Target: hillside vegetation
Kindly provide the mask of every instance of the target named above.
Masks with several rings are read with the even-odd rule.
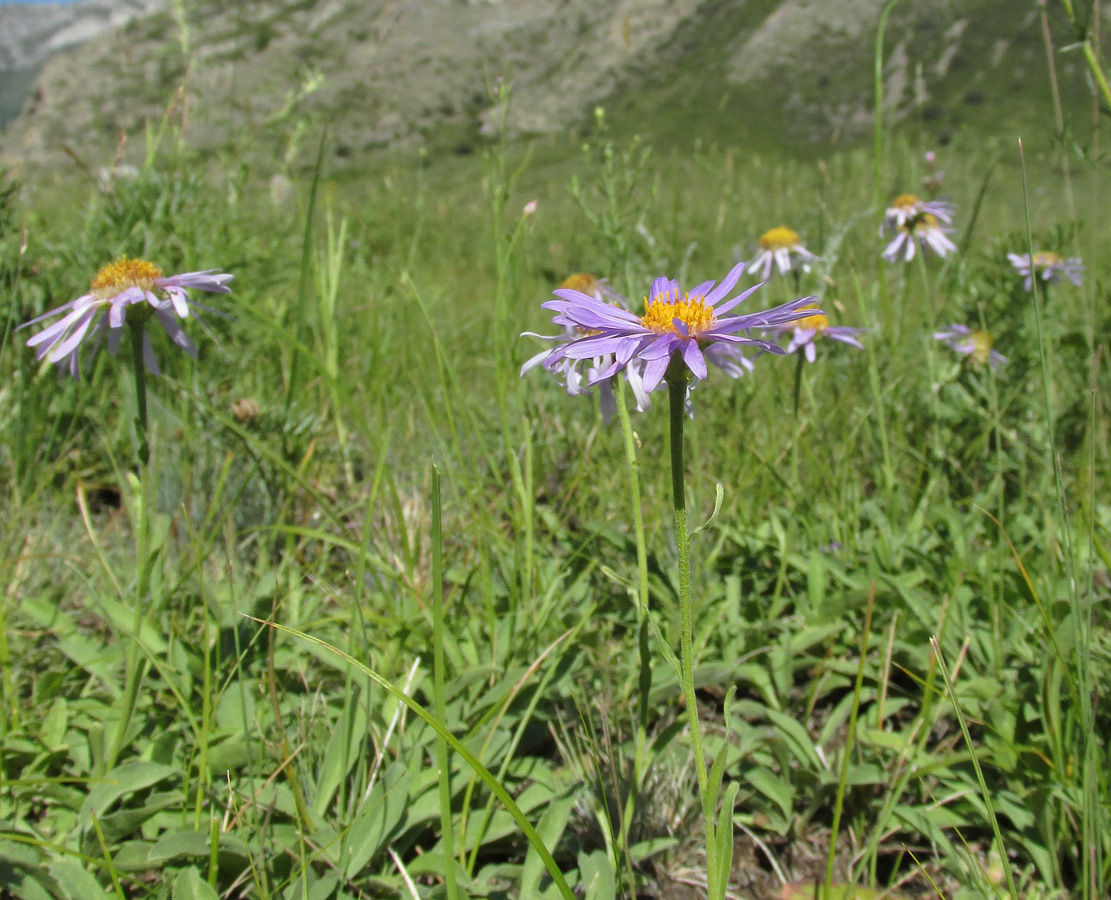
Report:
[[[293,122],[314,130],[327,123],[337,157],[356,167],[370,149],[402,146],[470,153],[493,128],[488,89],[497,78],[512,81],[516,100],[508,124],[512,134],[550,134],[584,126],[596,104],[609,107],[616,127],[689,146],[694,137],[764,147],[813,146],[857,138],[871,129],[872,43],[882,0],[748,0],[620,0],[602,5],[591,0],[501,0],[494,2],[370,0],[257,0],[235,4],[198,0],[130,21],[125,28],[50,60],[3,143],[3,161],[17,167],[62,161],[67,150],[90,164],[102,164],[124,136],[131,138],[130,156],[141,157],[143,122],[157,123],[169,107],[184,115],[192,146],[252,152],[261,143],[272,154],[288,151]],[[984,0],[924,0],[898,6],[889,25],[885,71],[886,111],[892,120],[913,121],[939,142],[967,127],[982,133],[1009,132],[1052,119],[1046,55],[1035,3]],[[1079,54],[1060,54],[1057,68],[1066,112],[1089,111],[1090,101]],[[1074,39],[1054,8],[1052,36],[1059,47]]]

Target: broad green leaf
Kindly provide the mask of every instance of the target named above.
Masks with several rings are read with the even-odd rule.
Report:
[[[234,735],[242,735],[253,731],[255,703],[254,698],[257,693],[257,684],[252,680],[247,680],[242,684],[238,681],[232,681],[224,690],[216,706],[215,717],[220,729]],[[243,707],[246,700],[246,709]]]
[[[784,825],[789,824],[792,818],[793,810],[793,795],[789,785],[783,780],[766,769],[759,767],[747,771],[743,777],[745,781],[766,797],[776,804],[783,815]]]
[[[185,859],[201,859],[207,861],[211,853],[211,839],[207,833],[192,831],[182,831],[168,834],[159,839],[150,849],[148,859],[152,866],[160,866],[174,860]],[[231,834],[220,834],[217,843],[217,852],[221,865],[245,867],[249,860],[249,851],[245,844],[238,838]]]
[[[766,714],[784,740],[793,755],[808,769],[815,772],[820,771],[825,768],[806,729],[797,721],[790,716],[775,710],[767,709]]]
[[[175,880],[172,891],[172,900],[219,900],[219,896],[216,892],[201,876],[199,871],[195,867],[191,866],[181,870]]]
[[[113,862],[117,869],[124,872],[140,872],[149,870],[151,867],[148,856],[151,844],[145,841],[135,840],[125,842],[113,849]],[[95,857],[101,858],[99,847]]]
[[[46,747],[52,754],[65,749],[65,736],[68,720],[68,705],[65,697],[57,697],[52,705],[50,710],[44,718],[38,735]]]
[[[573,808],[577,788],[571,788],[551,799],[537,825],[537,831],[548,848],[556,847],[565,829]],[[536,895],[541,878],[545,872],[543,862],[535,851],[530,847],[525,860],[520,881],[520,895],[523,900],[530,900]]]
[[[616,892],[616,879],[611,860],[603,850],[597,850],[588,855],[580,853],[578,858],[580,878],[585,900],[615,900]]]
[[[711,900],[725,900],[729,877],[732,869],[733,845],[733,818],[734,806],[739,787],[738,783],[734,781],[726,786],[715,831],[716,846],[720,881],[711,887]]]
[[[357,696],[342,710],[335,724],[321,761],[313,807],[318,816],[323,816],[328,809],[342,781],[347,777],[360,755],[360,747],[366,732],[367,719],[364,704],[360,702]]]
[[[674,838],[658,838],[642,841],[632,845],[629,850],[632,860],[637,863],[642,862],[661,852],[678,846],[678,840]]]
[[[49,867],[50,873],[61,888],[67,900],[104,900],[105,896],[104,890],[99,884],[94,876],[76,860],[68,857],[56,860]]]
[[[354,879],[382,848],[393,830],[402,820],[408,803],[409,791],[409,776],[403,764],[395,761],[386,771],[384,775],[374,786],[366,802],[362,804],[348,834],[344,849],[343,868],[348,879]]]
[[[113,661],[118,651],[114,648],[109,649],[88,634],[79,633],[72,619],[58,605],[25,598],[21,603],[21,611],[39,626],[50,630],[58,649],[77,666],[96,678],[113,700],[119,697],[122,690],[121,683]]]
[[[0,841],[0,897],[11,897],[20,900],[66,900],[61,888],[42,863],[37,852],[31,847],[7,841]]]
[[[163,810],[180,807],[182,799],[179,792],[153,794],[143,805],[136,807],[126,807],[98,819],[104,839],[110,846],[131,835],[148,820]],[[96,856],[101,852],[98,836],[93,828],[89,828],[84,834],[82,846],[85,855]]]
[[[307,900],[326,900],[333,895],[339,883],[339,878],[334,870],[328,869],[318,877],[310,875],[310,886],[308,891]]]
[[[887,786],[890,780],[890,776],[888,772],[879,766],[871,763],[850,764],[846,776],[846,783],[851,786],[874,785],[882,787]],[[836,786],[840,777],[839,767],[833,769],[823,770],[819,776],[819,783],[829,786]]]
[[[117,767],[106,775],[101,782],[94,785],[81,808],[80,819],[82,828],[91,828],[91,815],[102,816],[113,804],[125,795],[146,789],[164,780],[181,776],[179,770],[169,766],[147,761],[128,761]]]

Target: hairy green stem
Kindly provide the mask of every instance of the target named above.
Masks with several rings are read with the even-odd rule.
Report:
[[[698,715],[693,674],[693,621],[690,585],[689,537],[685,499],[683,437],[687,380],[687,370],[680,355],[672,357],[667,376],[670,406],[670,450],[674,515],[679,569],[680,633],[681,650],[680,657],[682,686],[693,748],[705,824],[708,883],[715,884],[716,868],[716,849],[713,800],[710,796],[709,783]]]
[[[138,414],[136,422],[139,442],[138,451],[139,460],[143,466],[149,465],[150,457],[148,434],[148,412],[146,390],[146,372],[143,356],[143,325],[130,323],[129,327]]]

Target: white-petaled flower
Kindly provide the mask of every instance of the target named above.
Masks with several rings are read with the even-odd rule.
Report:
[[[883,251],[882,258],[889,262],[895,262],[901,255],[908,263],[914,258],[919,242],[924,247],[928,247],[938,255],[943,257],[957,249],[955,244],[948,238],[947,231],[933,214],[927,212],[896,227],[896,236]]]
[[[945,343],[953,350],[967,357],[979,365],[988,364],[994,369],[1007,362],[1006,358],[993,348],[993,339],[989,332],[969,328],[963,325],[953,324],[948,330],[936,332],[934,338]]]
[[[165,277],[159,267],[147,261],[124,257],[102,267],[91,282],[89,292],[23,324],[20,329],[65,312],[65,316],[28,340],[27,345],[36,348],[36,359],[62,365],[75,379],[79,377],[79,354],[82,343],[87,338],[94,340],[92,353],[96,352],[106,332],[109,353],[116,355],[125,325],[142,329],[142,356],[146,369],[157,376],[160,372],[145,325],[153,316],[175,344],[191,356],[196,357],[196,348],[177,321],[187,319],[191,309],[198,308],[218,314],[216,310],[190,300],[187,291],[192,289],[215,293],[231,293],[228,284],[234,276],[214,269]]]
[[[933,216],[935,220],[948,224],[952,222],[953,209],[952,205],[946,202],[937,200],[929,201],[923,200],[913,194],[902,194],[894,199],[891,206],[885,210],[884,225],[888,230],[896,230],[927,215]]]
[[[1056,283],[1065,278],[1076,286],[1082,285],[1085,268],[1080,258],[1076,257],[1065,258],[1051,251],[1041,251],[1033,254],[1022,254],[1008,253],[1008,259],[1019,274],[1024,276],[1024,286],[1027,291],[1031,291],[1035,272],[1046,284]]]
[[[761,280],[766,281],[770,279],[774,265],[782,275],[792,270],[796,262],[804,272],[809,272],[810,262],[819,259],[802,245],[798,233],[781,225],[767,231],[758,240],[760,251],[748,265],[750,272],[756,272]]]
[[[782,328],[774,329],[769,333],[784,333],[789,332],[793,335],[785,351],[789,354],[802,350],[808,362],[813,363],[816,358],[816,340],[821,337],[829,338],[848,345],[864,349],[855,336],[865,332],[869,329],[844,326],[831,326],[828,317],[814,306],[815,313]]]

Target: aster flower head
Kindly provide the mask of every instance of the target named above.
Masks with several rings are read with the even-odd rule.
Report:
[[[943,257],[957,249],[948,236],[949,231],[933,213],[926,212],[895,227],[896,235],[883,251],[882,258],[889,262],[896,262],[901,256],[907,262],[913,260],[919,244],[924,248],[928,247],[939,256]]]
[[[157,376],[160,372],[145,325],[152,318],[156,319],[175,344],[191,356],[196,357],[197,349],[177,320],[189,318],[192,309],[198,308],[217,313],[208,307],[190,300],[188,290],[192,289],[215,293],[231,293],[228,284],[234,277],[215,269],[165,276],[159,267],[148,261],[123,257],[100,268],[93,280],[87,293],[23,324],[20,328],[30,326],[53,316],[65,313],[63,317],[29,339],[27,345],[36,348],[36,358],[60,365],[75,378],[79,377],[79,354],[82,343],[88,338],[92,340],[94,354],[107,332],[108,351],[113,355],[117,352],[125,325],[142,330],[142,354],[145,368]]]
[[[964,325],[952,324],[948,330],[936,332],[934,338],[945,343],[953,350],[969,358],[977,365],[988,364],[994,369],[1007,362],[1007,358],[992,348],[994,344],[991,334],[985,331],[971,329]]]
[[[802,309],[810,314],[786,327],[772,329],[773,333],[792,332],[792,337],[786,349],[786,353],[791,354],[801,349],[804,353],[807,361],[813,363],[816,358],[816,340],[822,336],[852,346],[864,349],[855,336],[865,332],[869,329],[844,326],[831,326],[827,316],[819,310],[816,303]]]
[[[785,352],[772,342],[747,336],[751,329],[767,329],[788,324],[809,314],[799,310],[813,303],[813,297],[799,299],[763,312],[749,315],[725,315],[763,285],[758,284],[736,296],[728,298],[745,268],[745,262],[734,267],[719,286],[709,280],[683,293],[676,281],[661,276],[653,282],[642,317],[573,289],[556,289],[555,298],[542,305],[554,311],[553,323],[582,330],[581,336],[556,347],[543,363],[549,371],[555,371],[567,363],[612,355],[614,362],[588,377],[587,384],[598,382],[630,367],[642,365],[642,387],[647,394],[659,386],[673,361],[684,374],[698,380],[707,378],[707,359],[716,363],[722,358],[740,365],[733,355],[711,350],[718,343],[738,349],[746,344],[778,355]]]
[[[546,363],[560,346],[590,334],[590,330],[564,324],[562,333],[557,335],[541,335],[526,331],[522,336],[535,337],[545,341],[553,342],[557,345],[544,350],[525,361],[520,370],[521,376],[543,364],[560,382],[571,396],[588,393],[593,384],[599,385],[601,411],[607,423],[616,411],[616,399],[613,392],[612,377],[596,379],[597,374],[613,364],[612,354],[602,354],[587,361],[585,374],[579,370],[581,361],[565,358],[550,366]],[[572,290],[593,298],[600,303],[610,302],[615,308],[628,309],[628,301],[604,281],[589,273],[576,273],[565,279],[560,286],[560,290]],[[651,407],[650,397],[643,389],[641,375],[643,364],[630,364],[623,372],[633,391],[638,413]]]
[[[1027,291],[1032,290],[1035,273],[1046,284],[1056,283],[1065,278],[1076,286],[1082,285],[1085,266],[1079,257],[1065,257],[1050,251],[1041,251],[1033,254],[1022,254],[1008,253],[1008,259],[1019,275],[1024,277],[1024,286]]]
[[[767,231],[760,237],[758,242],[760,249],[758,253],[749,264],[750,271],[757,272],[762,280],[767,281],[771,276],[774,265],[781,274],[787,274],[796,264],[805,272],[809,272],[810,262],[819,258],[803,246],[797,233],[786,227],[780,226]]]
[[[953,208],[951,204],[944,201],[932,200],[923,200],[913,194],[906,193],[898,196],[892,201],[892,205],[885,210],[884,224],[887,229],[894,231],[927,215],[933,216],[935,220],[948,224],[952,223]]]

